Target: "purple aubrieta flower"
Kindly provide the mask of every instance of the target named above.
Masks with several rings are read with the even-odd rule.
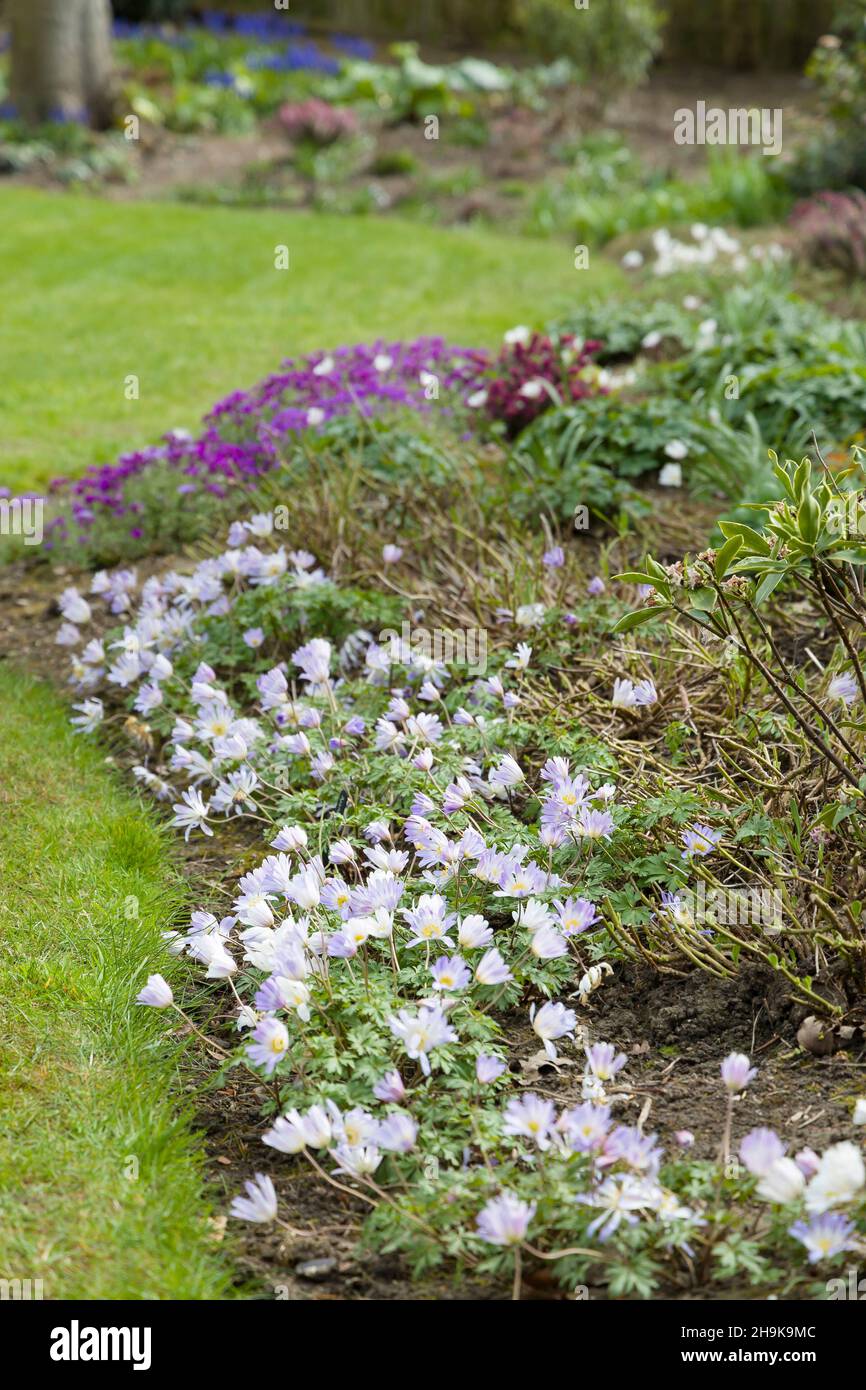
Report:
[[[589,582],[587,586],[587,592],[590,597],[596,597],[605,592],[605,585],[603,580],[598,576],[594,576]]]
[[[853,1222],[840,1213],[826,1212],[811,1218],[808,1222],[799,1219],[789,1229],[789,1234],[804,1245],[807,1249],[809,1262],[814,1263],[824,1259],[830,1259],[846,1251],[857,1249],[856,1231]]]
[[[254,482],[279,463],[292,436],[310,426],[319,427],[336,418],[359,412],[364,418],[401,406],[428,413],[432,408],[424,383],[432,377],[438,384],[437,396],[461,399],[482,380],[490,362],[487,352],[448,345],[441,338],[423,338],[410,342],[378,343],[338,348],[327,354],[319,352],[304,360],[285,362],[280,370],[249,391],[236,391],[216,405],[206,419],[203,432],[193,439],[184,431],[170,431],[161,444],[127,454],[114,463],[92,468],[78,481],[58,479],[51,489],[67,502],[69,526],[80,530],[82,541],[98,517],[118,515],[132,508],[125,502],[128,483],[157,464],[175,471],[181,486],[225,496],[227,482]],[[220,80],[235,82],[232,74],[222,74]],[[141,538],[143,527],[135,526],[135,537]],[[291,63],[301,60],[292,52]],[[320,56],[318,62],[332,62]]]
[[[747,1087],[757,1074],[757,1068],[750,1067],[750,1059],[744,1054],[733,1052],[722,1061],[720,1069],[723,1082],[729,1093],[734,1094],[741,1092]]]
[[[504,1192],[484,1205],[477,1217],[477,1231],[482,1240],[497,1246],[516,1246],[522,1242],[536,1210],[536,1204],[523,1201],[511,1193]]]
[[[555,546],[545,552],[542,557],[542,563],[549,568],[558,568],[563,566],[565,561],[564,549],[560,546]]]

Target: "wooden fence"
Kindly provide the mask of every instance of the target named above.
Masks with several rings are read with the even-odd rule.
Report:
[[[828,28],[837,0],[658,0],[667,17],[662,60],[734,68],[792,68],[801,66],[818,36]],[[381,38],[401,38],[458,47],[465,44],[497,46],[509,30],[514,12],[514,0],[293,0],[290,12],[299,19],[329,29]],[[250,8],[262,8],[261,1],[250,0]],[[589,4],[604,4],[606,0],[589,0]]]

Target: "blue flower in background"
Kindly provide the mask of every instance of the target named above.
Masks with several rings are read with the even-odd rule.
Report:
[[[332,39],[333,46],[351,57],[370,62],[375,56],[375,46],[365,39],[344,35],[335,35]]]
[[[53,107],[48,111],[47,120],[52,123],[64,125],[81,124],[87,124],[89,120],[89,114],[86,108],[71,109],[60,107]]]
[[[323,54],[312,44],[289,44],[282,52],[270,54],[254,54],[248,60],[248,65],[253,68],[278,72],[313,71],[328,75],[337,75],[340,70],[340,62]]]
[[[204,73],[204,79],[205,84],[210,86],[231,89],[235,87],[235,77],[229,72],[212,69]]]

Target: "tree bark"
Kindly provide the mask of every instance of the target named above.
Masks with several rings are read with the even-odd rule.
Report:
[[[11,70],[10,99],[20,118],[29,124],[52,120],[78,120],[102,127],[110,121],[114,98],[114,80],[111,41],[111,9],[109,0],[6,0],[11,33]]]

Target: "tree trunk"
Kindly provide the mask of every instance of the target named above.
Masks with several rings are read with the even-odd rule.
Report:
[[[111,32],[112,15],[109,0],[6,0],[11,31],[11,101],[20,118],[30,124],[51,120],[76,120],[103,126],[110,121],[114,96]]]

